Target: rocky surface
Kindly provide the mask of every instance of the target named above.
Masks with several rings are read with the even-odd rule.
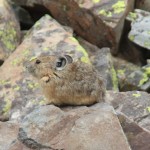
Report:
[[[150,20],[149,22],[150,18],[150,13],[145,11],[136,9],[133,15],[135,16],[134,20],[131,25],[131,31],[130,31],[128,36],[130,40],[140,46],[150,50],[150,42],[149,44],[150,34],[149,32],[150,30],[149,24]]]
[[[139,0],[136,0],[136,4],[135,2],[136,6],[136,8],[141,9],[147,11],[149,11],[150,13],[150,1],[148,0],[141,0],[143,1]]]
[[[14,51],[19,44],[20,40],[20,27],[15,15],[15,14],[12,9],[8,2],[5,0],[0,0],[0,66],[4,60]]]
[[[150,108],[149,110],[150,102],[150,95],[145,92],[135,91],[131,91],[129,92],[107,92],[106,101],[111,104],[112,104],[116,111],[122,112],[124,114],[128,117],[135,121],[137,124],[146,129],[150,131]]]
[[[104,149],[111,150],[129,149],[138,150],[150,150],[150,97],[150,74],[149,27],[149,1],[147,0],[88,0],[53,0],[49,1],[45,0],[8,0],[10,3],[5,0],[0,0],[0,73],[0,121],[0,138],[0,149],[5,150],[23,150],[42,149],[65,150],[69,149],[96,150]],[[102,103],[89,106],[82,106],[78,107],[66,106],[60,108],[52,105],[41,106],[45,104],[45,99],[36,80],[31,77],[25,68],[26,62],[33,59],[41,53],[50,54],[62,54],[66,53],[72,56],[75,60],[79,59],[85,63],[92,63],[107,82],[107,89],[112,91],[106,91],[106,102],[113,106]],[[134,7],[144,9],[132,11]],[[21,34],[21,44],[19,43]],[[115,58],[110,55],[115,55]],[[137,90],[146,91],[141,92]]]
[[[14,142],[14,139],[15,141],[18,135],[19,125],[17,123],[7,122],[0,122],[0,149],[2,150],[6,150],[11,143]]]
[[[52,105],[40,107],[33,111],[22,120],[21,125],[19,132],[18,138],[23,144],[32,149],[33,147],[38,149],[47,148],[57,149],[74,150],[78,149],[81,150],[85,150],[89,149],[96,150],[98,149],[101,150],[105,149],[110,150],[113,148],[112,147],[116,150],[122,149],[127,150],[131,150],[124,135],[118,120],[112,107],[105,104],[97,104],[90,107],[85,107],[65,108],[61,109]]]
[[[114,66],[117,73],[118,80],[119,84],[119,89],[122,91],[127,91],[140,90],[149,92],[150,88],[149,80],[150,76],[149,69],[150,71],[150,66],[148,65],[142,67],[142,68],[138,66],[124,60],[117,58],[113,57]]]
[[[123,114],[119,113],[118,116],[119,119],[125,133],[131,146],[132,150],[146,150],[150,149],[150,132],[141,127],[133,121]]]

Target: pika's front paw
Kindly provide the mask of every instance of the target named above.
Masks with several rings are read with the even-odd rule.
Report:
[[[49,76],[45,76],[41,78],[41,81],[46,82],[46,83],[49,82],[50,79]]]

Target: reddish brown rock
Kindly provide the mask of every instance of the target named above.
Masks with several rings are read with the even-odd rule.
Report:
[[[0,0],[0,32],[0,62],[4,61],[16,48],[18,45],[20,41],[20,28],[19,24],[11,7],[7,1],[5,0]]]
[[[150,12],[150,1],[148,0],[136,0],[135,7],[136,5],[136,8],[148,11]]]

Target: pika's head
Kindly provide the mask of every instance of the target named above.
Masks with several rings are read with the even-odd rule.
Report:
[[[69,66],[73,61],[72,57],[68,55],[58,56],[52,55],[46,56],[42,56],[42,55],[38,57],[30,60],[26,67],[31,74],[38,79],[42,79],[43,77],[56,78],[60,78],[63,73]]]

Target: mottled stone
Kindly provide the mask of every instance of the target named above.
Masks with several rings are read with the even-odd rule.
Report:
[[[102,150],[106,149],[108,150],[112,150],[112,146],[116,150],[131,150],[124,135],[118,120],[112,107],[108,105],[104,104],[97,104],[90,107],[75,107],[63,108],[61,109],[52,105],[42,106],[36,109],[29,114],[23,119],[21,123],[21,127],[19,130],[19,135],[18,139],[25,145],[29,148],[33,147],[38,149],[47,148],[59,149],[72,150],[98,150],[96,149]]]
[[[11,7],[7,1],[5,0],[0,0],[0,62],[2,62],[7,58],[8,58],[10,54],[14,51],[19,44],[20,42],[20,29],[19,22],[18,22],[14,13]]]
[[[108,92],[107,93],[106,100],[109,104],[110,102],[116,110],[116,111],[121,112],[134,121],[140,126],[150,131],[150,94],[149,94],[145,92],[136,91],[124,92],[114,92],[110,91]]]
[[[7,122],[0,122],[0,149],[3,150],[7,150],[8,146],[16,140],[17,138],[19,126],[17,123]]]
[[[120,113],[119,112],[118,117],[119,119],[122,127],[126,135],[130,145],[132,149],[133,150],[149,150],[150,148],[150,132],[141,127],[136,123],[130,119],[126,116]]]

